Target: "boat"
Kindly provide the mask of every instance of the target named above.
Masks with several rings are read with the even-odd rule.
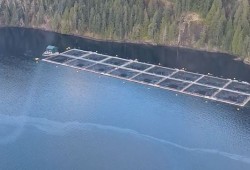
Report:
[[[47,46],[46,50],[43,54],[44,57],[54,56],[59,54],[58,48],[54,46],[48,45],[50,46]]]

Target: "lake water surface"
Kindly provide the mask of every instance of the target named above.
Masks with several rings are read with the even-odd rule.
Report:
[[[239,109],[234,106],[206,100],[146,86],[86,72],[78,72],[74,69],[55,65],[44,62],[34,63],[34,56],[40,55],[46,45],[55,43],[62,50],[68,46],[80,46],[84,50],[97,51],[112,55],[118,55],[125,58],[129,56],[146,62],[155,63],[160,61],[163,65],[175,67],[184,67],[194,71],[204,73],[209,72],[226,77],[234,76],[248,82],[249,67],[233,60],[224,54],[218,59],[212,54],[211,59],[207,58],[210,53],[203,52],[203,57],[209,62],[213,63],[215,59],[222,65],[225,61],[239,70],[231,69],[230,74],[217,65],[203,68],[195,64],[200,59],[195,55],[191,63],[188,59],[193,54],[202,54],[202,52],[193,51],[181,56],[183,62],[179,63],[177,57],[172,55],[176,49],[168,48],[123,44],[105,43],[81,39],[75,41],[73,37],[52,33],[27,29],[5,28],[0,31],[0,50],[0,169],[46,169],[127,170],[182,170],[186,169],[199,170],[233,170],[237,169],[244,170],[250,170],[250,105]],[[158,57],[148,57],[153,54]],[[215,72],[212,67],[218,68]],[[126,54],[122,49],[126,48]]]

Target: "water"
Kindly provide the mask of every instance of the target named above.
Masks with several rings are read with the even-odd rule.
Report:
[[[217,170],[226,169],[231,170],[240,169],[250,169],[250,114],[249,103],[246,108],[242,108],[238,111],[236,107],[220,103],[178,94],[168,91],[137,84],[86,72],[78,72],[74,69],[55,65],[44,62],[35,63],[32,56],[24,56],[22,52],[32,47],[23,42],[19,46],[26,46],[16,50],[11,50],[11,47],[3,48],[3,43],[1,43],[0,49],[5,49],[0,58],[0,164],[0,169],[105,169],[109,170],[132,169],[154,170],[167,169],[175,170],[192,169]],[[45,40],[51,37],[50,33],[39,32],[29,38],[37,48],[32,51],[38,55],[43,44],[33,42],[40,41],[41,35],[47,35]],[[29,32],[17,31],[11,31],[12,38],[5,42],[10,44]],[[244,75],[239,73],[238,77]],[[71,42],[68,38],[66,42]]]

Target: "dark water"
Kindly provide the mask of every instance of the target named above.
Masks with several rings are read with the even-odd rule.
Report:
[[[78,72],[71,68],[63,67],[43,62],[35,63],[33,58],[41,54],[47,44],[54,44],[63,49],[68,46],[79,46],[83,49],[97,51],[113,55],[117,54],[122,57],[129,56],[138,58],[143,61],[156,63],[160,61],[164,65],[176,67],[184,67],[199,72],[209,72],[225,76],[236,76],[245,81],[249,80],[249,67],[239,62],[235,62],[223,54],[211,54],[188,50],[183,50],[181,57],[174,56],[176,49],[125,44],[106,43],[80,39],[74,39],[73,37],[27,29],[7,29],[0,29],[0,165],[0,169],[75,169],[140,170],[157,170],[166,169],[181,170],[185,169],[200,170],[233,170],[237,169],[244,170],[250,170],[250,114],[249,103],[246,108],[242,108],[238,111],[236,107],[216,102],[207,101],[200,99],[167,91],[133,83],[85,72]],[[198,64],[202,57],[207,63],[215,63],[210,66]],[[227,64],[231,65],[231,69],[227,68]]]
[[[118,43],[94,41],[71,36],[64,35],[31,29],[11,28],[0,28],[0,52],[10,55],[18,55],[26,53],[31,53],[31,56],[40,56],[48,44],[56,45],[62,52],[68,47],[73,47],[91,51],[98,51],[99,53],[122,57],[123,58],[137,59],[140,61],[155,64],[161,64],[161,65],[173,68],[184,68],[189,71],[205,74],[209,73],[219,77],[230,78],[250,82],[250,65],[246,65],[241,61],[235,61],[233,56],[221,53],[212,53],[186,49],[180,49],[172,47],[166,47],[146,45],[138,45],[126,43]]]

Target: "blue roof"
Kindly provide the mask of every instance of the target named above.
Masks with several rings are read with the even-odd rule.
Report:
[[[48,47],[47,45],[47,50],[50,50],[57,49],[57,47],[49,45]]]

